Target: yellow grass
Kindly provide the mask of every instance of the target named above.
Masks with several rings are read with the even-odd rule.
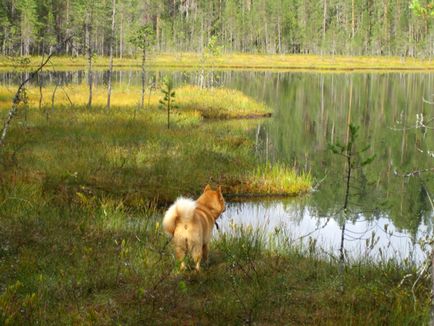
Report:
[[[250,172],[247,176],[242,179],[242,182],[234,182],[230,187],[230,191],[235,194],[254,194],[260,196],[266,196],[271,194],[275,195],[294,196],[309,192],[312,188],[312,176],[308,173],[304,173],[298,174],[294,169],[278,163],[274,165],[261,165],[257,166],[256,170]]]
[[[173,111],[188,112],[206,118],[216,118],[220,119],[233,118],[245,118],[267,116],[271,114],[271,110],[267,106],[252,99],[241,92],[236,90],[220,88],[204,89],[189,85],[185,85],[175,90],[176,94],[176,104],[180,107]],[[86,105],[88,100],[88,89],[86,85],[71,85],[57,88],[54,100],[54,105],[57,106],[81,106]],[[111,101],[113,108],[122,107],[136,107],[140,104],[141,90],[139,86],[129,87],[114,85]],[[145,96],[145,110],[156,110],[159,106],[159,101],[162,97],[162,93],[158,90],[155,90],[150,93],[146,89]],[[102,107],[106,105],[107,97],[107,90],[105,86],[94,87],[93,94],[93,105],[97,107]],[[0,87],[0,109],[10,107],[15,88]],[[30,107],[39,108],[39,103],[40,95],[38,87],[30,87],[27,91]],[[42,88],[42,108],[50,108],[52,104],[53,86]]]
[[[153,53],[147,63],[147,67],[158,67],[190,69],[210,68],[219,69],[258,69],[265,70],[269,69],[290,70],[353,70],[434,70],[434,61],[425,59],[377,56],[330,56],[308,55],[281,55],[247,54],[236,53],[217,56],[206,56],[196,53]],[[53,57],[50,67],[57,69],[85,68],[87,62],[85,57],[72,58],[68,57]],[[139,68],[141,64],[141,57],[135,58],[114,58],[114,65],[118,68]],[[7,70],[14,68],[22,68],[25,66],[17,64],[16,58],[0,57],[0,69]],[[95,57],[94,67],[108,67],[108,57]],[[41,61],[42,57],[31,57],[28,67],[36,67]]]

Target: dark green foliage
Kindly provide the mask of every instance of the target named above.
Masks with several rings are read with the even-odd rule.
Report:
[[[140,26],[136,29],[133,32],[133,33],[129,39],[130,43],[134,45],[140,49],[146,49],[148,48],[155,43],[155,33],[151,24],[147,24]]]
[[[374,153],[366,158],[362,155],[372,148],[369,144],[362,146],[360,150],[357,148],[361,146],[358,140],[358,135],[360,127],[350,123],[348,127],[346,144],[342,144],[338,142],[328,144],[328,148],[334,153],[344,157],[346,164],[344,177],[346,186],[345,189],[343,209],[345,214],[351,212],[352,208],[349,204],[355,196],[353,188],[357,188],[357,195],[365,194],[367,190],[366,188],[368,184],[366,173],[363,168],[374,161],[376,155]],[[370,202],[371,208],[375,206],[375,202]]]
[[[409,0],[347,0],[302,0],[242,0],[228,0],[150,1],[125,0],[118,4],[116,27],[116,56],[132,55],[142,42],[137,42],[145,33],[150,42],[149,35],[155,35],[155,51],[186,51],[203,52],[207,49],[217,55],[220,51],[231,52],[295,53],[418,56],[432,56],[432,20],[433,12],[432,1],[414,0],[410,6]],[[72,35],[75,35],[73,46],[64,46],[64,53],[69,55],[84,54],[85,20],[91,16],[92,32],[92,47],[98,55],[107,55],[111,38],[110,23],[110,2],[105,0],[86,1],[80,0],[52,1],[42,0],[4,0],[0,6],[0,48],[3,55],[27,55],[48,52],[48,48]],[[421,20],[417,15],[426,18]]]
[[[175,102],[175,94],[173,80],[169,77],[165,77],[161,88],[161,92],[162,92],[164,96],[162,97],[164,98],[159,101],[160,105],[160,108],[163,109],[167,110],[167,127],[169,130],[170,126],[170,117],[171,111],[173,108],[177,108],[178,106],[174,104]]]

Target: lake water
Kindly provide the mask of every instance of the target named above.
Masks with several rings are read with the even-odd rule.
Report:
[[[429,169],[434,166],[434,130],[420,126],[434,115],[434,106],[425,102],[434,100],[434,73],[345,73],[225,71],[210,72],[190,71],[184,72],[162,71],[151,71],[146,75],[147,83],[157,83],[165,74],[171,74],[177,84],[191,83],[209,87],[226,87],[238,89],[273,108],[273,118],[259,122],[251,136],[255,143],[254,152],[262,162],[283,162],[301,171],[309,171],[318,183],[313,194],[298,199],[229,203],[221,222],[222,230],[229,232],[233,223],[263,228],[271,233],[276,228],[285,228],[295,242],[317,241],[317,246],[337,257],[341,239],[341,226],[345,223],[345,248],[349,257],[380,259],[395,257],[420,262],[425,256],[418,242],[428,233],[432,233],[434,215],[428,193],[434,194],[434,172],[423,172],[413,178],[401,176],[411,171]],[[349,121],[360,127],[356,147],[362,150],[368,143],[371,147],[364,153],[365,157],[376,154],[375,160],[363,168],[355,168],[351,182],[349,208],[346,214],[342,214],[345,192],[345,160],[328,149],[328,143],[345,143],[347,135],[346,127]],[[46,73],[41,77],[44,84],[59,82],[65,84],[86,82],[86,74],[81,71]],[[114,84],[124,87],[141,84],[140,71],[116,71]],[[0,73],[0,83],[13,86],[25,76],[15,73]],[[102,86],[107,79],[107,72],[96,72],[95,83]]]

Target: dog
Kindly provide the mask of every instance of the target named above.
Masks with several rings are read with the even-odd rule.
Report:
[[[200,272],[200,264],[202,259],[208,260],[209,244],[213,228],[216,221],[225,210],[225,204],[220,185],[213,191],[210,185],[206,185],[202,194],[196,201],[188,198],[179,197],[173,205],[169,207],[163,219],[163,230],[172,237],[172,242],[174,246],[176,259],[180,262],[180,270],[183,271],[186,267],[184,259],[187,254],[191,254],[194,262],[196,271]]]

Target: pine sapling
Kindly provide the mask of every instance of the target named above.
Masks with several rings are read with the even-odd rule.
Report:
[[[159,104],[160,102],[160,108],[168,110],[167,111],[167,128],[170,129],[170,115],[171,111],[173,108],[177,108],[177,105],[175,105],[175,93],[172,79],[168,77],[165,77],[162,84],[161,91],[163,94],[163,99],[160,99]]]

